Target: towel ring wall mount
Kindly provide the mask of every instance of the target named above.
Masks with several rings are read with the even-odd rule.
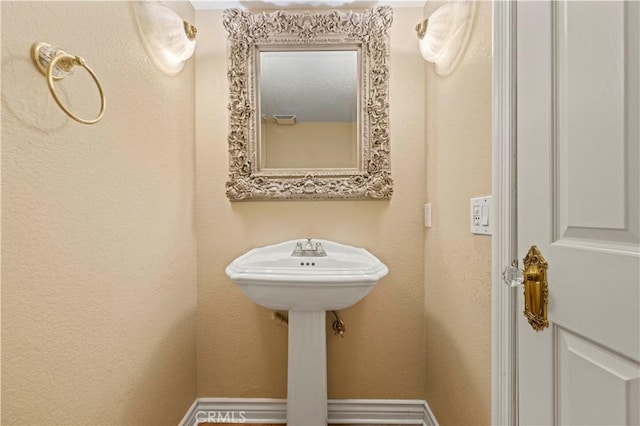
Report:
[[[96,75],[82,57],[72,55],[59,48],[54,47],[47,43],[43,42],[37,42],[32,45],[31,50],[31,56],[34,63],[40,72],[46,77],[49,90],[56,103],[68,116],[77,121],[84,124],[95,124],[103,118],[106,106],[106,101],[103,89]],[[59,98],[54,86],[54,81],[64,79],[76,66],[84,68],[92,78],[98,89],[100,97],[100,110],[97,116],[92,119],[83,119],[68,109]]]

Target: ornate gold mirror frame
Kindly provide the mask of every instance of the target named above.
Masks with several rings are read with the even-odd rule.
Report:
[[[230,88],[228,141],[230,161],[229,179],[226,185],[226,194],[231,201],[250,200],[335,199],[389,199],[392,194],[392,181],[390,172],[388,31],[392,22],[392,9],[387,6],[361,12],[326,11],[322,12],[290,13],[286,11],[256,14],[239,9],[224,10],[223,22],[228,34],[228,76]],[[297,51],[307,45],[312,50],[338,48],[342,46],[357,46],[360,53],[359,100],[361,166],[357,169],[259,170],[257,158],[259,147],[257,128],[259,124],[256,61],[261,46],[284,48],[288,46]]]

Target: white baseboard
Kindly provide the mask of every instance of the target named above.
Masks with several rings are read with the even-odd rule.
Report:
[[[328,401],[328,422],[332,424],[395,425],[439,426],[437,421],[425,400],[342,399]],[[232,398],[198,398],[194,403],[181,421],[179,426],[197,426],[199,422],[220,423],[255,423],[286,424],[286,399]]]

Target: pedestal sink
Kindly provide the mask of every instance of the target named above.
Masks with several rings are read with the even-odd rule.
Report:
[[[354,304],[366,296],[376,283],[388,273],[388,267],[366,250],[325,240],[291,240],[290,241],[251,250],[233,261],[225,271],[248,298],[259,305],[272,309],[289,311],[288,354],[287,423],[291,426],[319,426],[327,424],[327,374],[326,351],[326,311],[343,309]]]

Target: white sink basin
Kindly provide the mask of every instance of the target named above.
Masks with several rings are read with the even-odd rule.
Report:
[[[233,261],[226,269],[227,275],[238,284],[245,295],[254,302],[269,309],[294,311],[322,311],[343,309],[354,304],[363,298],[379,280],[388,273],[388,268],[378,259],[366,250],[324,240],[313,240],[312,244],[320,243],[326,253],[324,257],[306,256],[291,256],[298,242],[304,240],[294,240],[251,250]]]

